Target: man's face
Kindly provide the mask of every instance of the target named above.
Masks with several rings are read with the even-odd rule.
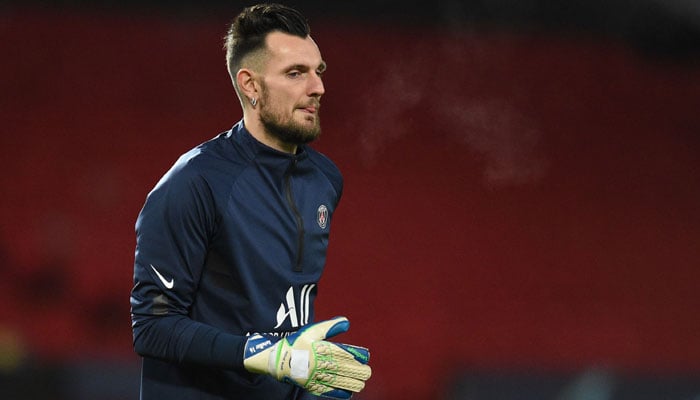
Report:
[[[288,144],[301,144],[310,142],[320,136],[320,120],[319,116],[320,100],[325,90],[320,76],[325,68],[319,49],[310,37],[303,38],[279,32],[272,32],[267,37],[267,55],[261,82],[261,96],[259,104],[259,114],[260,120],[267,133]]]

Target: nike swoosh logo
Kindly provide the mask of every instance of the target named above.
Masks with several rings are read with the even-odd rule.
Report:
[[[170,280],[166,280],[164,276],[151,264],[150,266],[156,274],[160,280],[167,289],[172,289],[174,286],[174,280],[172,277]]]

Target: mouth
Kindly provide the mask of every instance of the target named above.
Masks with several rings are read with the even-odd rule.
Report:
[[[320,104],[310,104],[299,108],[301,111],[310,114],[314,114],[318,113],[319,107],[320,109]]]

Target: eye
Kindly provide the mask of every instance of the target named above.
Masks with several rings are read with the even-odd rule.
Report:
[[[317,67],[316,71],[317,75],[321,78],[327,69],[327,64],[324,62],[323,62]]]
[[[287,72],[287,77],[293,79],[300,77],[302,74],[301,72],[297,70],[295,70]]]

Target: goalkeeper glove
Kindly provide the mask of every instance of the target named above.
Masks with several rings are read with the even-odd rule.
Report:
[[[353,393],[361,391],[371,374],[371,369],[367,364],[369,360],[369,352],[367,348],[325,341],[325,339],[347,331],[349,327],[349,321],[344,317],[337,317],[329,320],[305,326],[296,332],[284,338],[258,334],[252,335],[246,342],[244,357],[244,367],[250,372],[271,375],[280,381],[300,386],[315,395],[340,399],[349,399]]]

